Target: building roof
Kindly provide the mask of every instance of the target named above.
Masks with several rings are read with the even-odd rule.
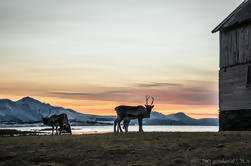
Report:
[[[251,22],[251,0],[246,0],[240,4],[232,13],[217,26],[212,32],[213,33],[224,30],[224,29],[239,25],[246,22]]]

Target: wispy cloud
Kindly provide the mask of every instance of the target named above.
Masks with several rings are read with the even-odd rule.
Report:
[[[68,96],[66,95],[73,96],[90,96],[94,94],[90,93],[86,93],[74,92],[51,92],[51,94],[60,95],[64,95]]]
[[[219,114],[211,113],[188,113],[189,115],[203,117],[217,117],[218,115]]]
[[[150,83],[138,83],[134,85],[137,87],[144,87],[142,88],[149,87],[181,87],[182,85],[183,84],[173,83],[161,83],[154,82]]]
[[[70,98],[88,100],[100,100],[107,101],[124,102],[143,103],[145,95],[150,95],[156,97],[156,103],[163,104],[171,104],[194,105],[217,105],[217,92],[215,89],[208,87],[206,83],[205,86],[196,86],[192,87],[179,84],[159,83],[152,83],[150,84],[145,84],[141,85],[135,84],[138,86],[133,87],[121,88],[109,87],[107,91],[105,91],[105,87],[103,92],[90,93],[78,92],[70,92],[64,91],[50,92],[50,95],[54,95],[58,97],[65,98]],[[161,87],[159,88],[149,88],[150,87]]]

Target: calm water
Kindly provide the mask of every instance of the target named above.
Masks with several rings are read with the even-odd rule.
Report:
[[[218,132],[219,127],[217,126],[165,126],[161,125],[163,126],[143,126],[143,130],[146,132]],[[113,126],[75,126],[77,127],[73,127],[73,131],[76,132],[113,132]],[[138,126],[129,126],[129,131],[138,131]]]
[[[217,126],[143,126],[143,130],[146,132],[218,132],[219,127]],[[113,126],[72,126],[72,130],[73,134],[81,134],[100,133],[113,132]],[[15,129],[25,131],[38,131],[42,129],[48,129],[48,127],[6,127],[10,129]],[[138,126],[129,126],[129,131],[138,131]],[[49,131],[44,131],[47,132]]]

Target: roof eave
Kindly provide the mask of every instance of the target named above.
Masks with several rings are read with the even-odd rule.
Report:
[[[223,20],[216,28],[211,31],[213,33],[215,33],[222,30],[223,28],[224,30],[224,25],[234,14],[238,13],[241,8],[242,8],[245,3],[249,1],[250,2],[249,0],[244,0],[236,9]],[[228,27],[225,27],[225,29],[226,28]]]
[[[215,33],[219,31],[220,30],[220,26],[218,26],[210,32]]]

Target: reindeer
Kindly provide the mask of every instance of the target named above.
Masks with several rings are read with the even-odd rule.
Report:
[[[56,134],[58,134],[58,127],[60,127],[59,131],[59,135],[61,135],[62,131],[64,130],[69,133],[72,134],[71,128],[70,124],[68,120],[67,114],[63,113],[62,114],[49,116],[51,113],[51,111],[49,111],[49,113],[47,117],[43,117],[39,110],[40,115],[43,121],[44,125],[51,126],[52,128],[52,136],[54,133],[54,129],[56,126]]]
[[[150,96],[146,96],[146,102],[145,106],[140,105],[138,106],[126,106],[122,105],[115,108],[115,110],[117,113],[117,117],[114,122],[114,131],[115,133],[121,131],[119,132],[123,132],[120,125],[121,121],[123,121],[123,126],[126,132],[128,132],[128,128],[129,124],[132,119],[138,119],[139,127],[139,132],[143,132],[142,126],[142,122],[143,118],[150,118],[150,116],[153,106],[154,108],[153,102],[154,104],[154,97],[150,97],[152,98],[152,101],[150,105],[148,103]],[[118,124],[118,128],[117,126]]]

